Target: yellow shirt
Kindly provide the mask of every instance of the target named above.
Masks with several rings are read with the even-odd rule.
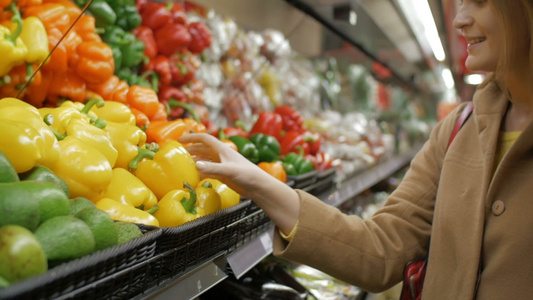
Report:
[[[510,132],[500,132],[498,139],[498,144],[495,159],[495,163],[496,167],[501,161],[503,157],[507,152],[518,137],[521,133],[521,131],[514,131]]]

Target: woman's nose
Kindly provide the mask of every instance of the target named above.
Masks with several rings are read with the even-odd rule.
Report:
[[[455,17],[453,23],[454,27],[458,29],[462,29],[464,27],[472,24],[473,22],[473,18],[468,14],[466,10],[461,7]]]

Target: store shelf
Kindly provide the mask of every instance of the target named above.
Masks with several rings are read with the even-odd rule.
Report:
[[[396,172],[408,165],[421,146],[413,148],[409,151],[400,155],[391,158],[377,165],[372,168],[347,179],[338,186],[333,185],[328,189],[316,196],[330,205],[337,207],[356,196],[362,192],[394,174]]]
[[[175,278],[171,278],[151,289],[135,299],[149,299],[164,300],[168,299],[179,300],[184,300],[193,299],[216,285],[229,276],[235,276],[237,279],[256,265],[267,256],[272,253],[272,247],[273,225],[269,230],[265,231],[230,253],[223,253],[207,261],[188,272]]]

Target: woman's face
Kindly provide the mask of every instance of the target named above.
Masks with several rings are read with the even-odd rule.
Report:
[[[471,71],[495,72],[500,58],[503,53],[504,41],[503,30],[496,19],[496,15],[494,14],[489,0],[463,0],[454,21],[454,26],[458,29],[465,38],[468,44],[467,48],[468,56],[465,63],[467,68]]]

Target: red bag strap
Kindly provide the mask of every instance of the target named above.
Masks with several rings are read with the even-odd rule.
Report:
[[[454,127],[448,143],[448,145],[446,149],[448,149],[452,142],[455,137],[460,129],[468,118],[472,112],[474,107],[473,102],[474,101],[470,101],[463,109],[463,110],[456,123]]]

